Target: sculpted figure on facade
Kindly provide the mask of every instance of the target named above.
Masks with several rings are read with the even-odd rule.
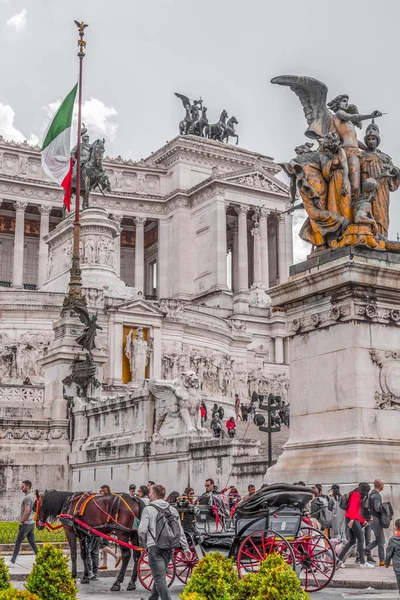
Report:
[[[327,104],[327,86],[314,78],[291,76],[273,78],[272,83],[290,87],[300,99],[309,126],[304,135],[319,141],[320,146],[315,150],[304,144],[295,149],[297,156],[288,163],[280,163],[291,180],[291,192],[293,204],[298,190],[308,217],[300,232],[300,237],[314,246],[318,250],[354,245],[362,245],[379,250],[400,252],[400,243],[387,240],[389,196],[389,191],[396,190],[400,183],[399,172],[388,156],[377,150],[380,141],[379,131],[373,119],[383,116],[381,112],[376,110],[369,114],[359,114],[357,107],[349,102],[348,94],[340,94]],[[360,196],[362,180],[374,178],[378,182],[377,201],[371,205],[374,221],[356,221],[357,203]],[[369,119],[373,121],[368,127],[364,144],[357,139],[356,127],[361,128],[361,123]],[[379,223],[378,228],[373,227],[375,221]]]
[[[126,339],[125,354],[129,360],[130,365],[131,377],[131,382],[142,382],[145,378],[146,367],[149,360],[150,348],[148,343],[144,338],[143,328],[139,327],[136,330],[136,337],[131,329]]]
[[[201,427],[200,414],[200,409],[201,399],[199,391],[199,382],[196,374],[192,371],[188,371],[182,374],[182,379],[168,380],[163,380],[151,379],[149,383],[149,389],[154,398],[155,406],[155,418],[153,440],[159,440],[161,428],[165,425],[164,431],[168,434],[168,430],[175,435],[180,428],[179,433],[188,434],[201,434],[208,431]]]
[[[50,342],[50,337],[45,334],[28,332],[20,336],[19,340],[10,341],[7,335],[2,334],[0,340],[0,380],[3,381],[19,380],[24,381],[26,377],[31,378],[36,382],[39,382],[43,376],[43,369],[39,362],[40,359],[47,354]]]
[[[92,264],[96,263],[95,262],[95,256],[96,256],[94,240],[90,237],[87,237],[84,243],[84,244],[85,263]]]

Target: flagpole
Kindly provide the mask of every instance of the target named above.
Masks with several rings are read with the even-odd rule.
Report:
[[[74,305],[86,306],[86,300],[82,294],[82,286],[79,245],[80,239],[80,201],[81,179],[81,146],[82,108],[82,75],[83,59],[85,55],[84,51],[86,43],[83,39],[84,35],[84,31],[87,26],[84,22],[75,21],[79,31],[79,38],[78,42],[79,50],[78,54],[79,62],[78,104],[78,136],[76,162],[75,211],[73,234],[73,248],[72,263],[70,271],[70,278],[68,294],[64,300],[62,315],[69,309],[73,309]]]

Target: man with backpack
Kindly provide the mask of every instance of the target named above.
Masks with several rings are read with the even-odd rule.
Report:
[[[175,548],[181,547],[188,559],[192,556],[181,525],[179,515],[175,508],[169,505],[165,500],[166,491],[164,485],[153,485],[149,492],[150,504],[145,507],[142,514],[138,531],[140,538],[144,541],[148,554],[149,565],[154,581],[154,585],[148,600],[172,600],[166,581],[167,568],[172,559],[173,553]]]
[[[384,510],[381,493],[384,488],[384,481],[377,479],[374,482],[374,490],[370,493],[369,500],[369,505],[372,519],[369,523],[376,539],[367,546],[366,550],[371,551],[378,545],[379,566],[384,566],[385,554],[385,544],[384,525],[382,521],[384,520]]]

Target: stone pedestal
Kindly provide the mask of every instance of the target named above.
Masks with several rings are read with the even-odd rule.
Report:
[[[116,257],[114,240],[120,235],[120,227],[113,219],[109,218],[108,213],[103,208],[89,208],[82,211],[80,223],[80,257],[83,288],[102,289],[105,295],[120,298],[130,298],[136,296],[136,289],[127,287],[117,274],[118,261]],[[44,238],[49,247],[49,267],[46,281],[41,289],[47,291],[67,292],[70,275],[69,271],[71,266],[74,214],[70,214],[67,218],[62,221]]]
[[[290,436],[276,465],[268,470],[267,481],[301,481],[326,484],[339,483],[350,489],[361,481],[372,481],[378,477],[383,479],[395,505],[400,506],[400,489],[398,476],[400,465],[400,288],[400,256],[356,247],[349,247],[328,252],[291,268],[291,275],[288,282],[270,290],[273,305],[286,308],[290,341],[291,419]]]

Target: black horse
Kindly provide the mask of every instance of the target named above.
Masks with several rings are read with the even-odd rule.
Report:
[[[84,567],[84,573],[80,583],[89,583],[89,573],[87,561],[87,545],[91,535],[89,531],[75,522],[74,517],[86,524],[108,535],[113,534],[121,541],[135,546],[139,545],[137,525],[144,507],[141,500],[124,493],[116,494],[99,495],[88,492],[75,492],[50,490],[39,496],[37,491],[37,499],[38,503],[36,525],[41,531],[45,526],[46,522],[54,522],[60,514],[69,515],[60,519],[64,529],[70,549],[73,577],[77,578],[77,548],[76,539],[79,538],[81,554]],[[131,549],[121,545],[122,564],[117,578],[110,591],[119,591],[124,578],[131,555]],[[140,551],[133,550],[134,568],[127,590],[136,590],[136,584]]]

